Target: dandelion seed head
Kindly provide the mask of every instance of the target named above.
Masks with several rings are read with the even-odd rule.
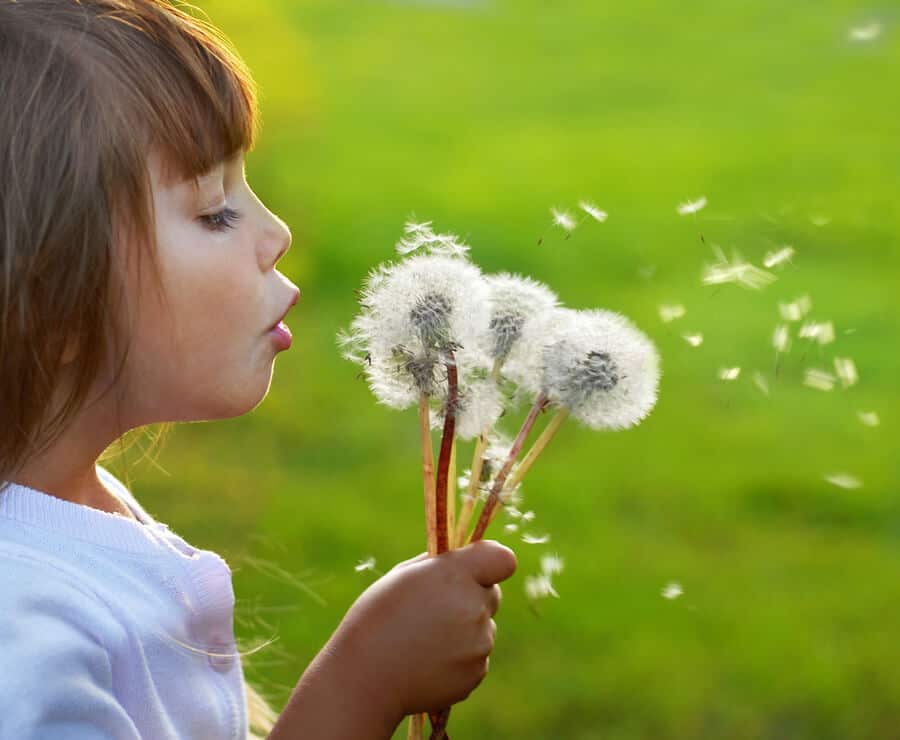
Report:
[[[879,426],[880,422],[879,415],[874,411],[858,411],[857,414],[859,420],[863,425],[871,427]]]
[[[357,565],[353,568],[357,572],[370,571],[374,569],[376,565],[376,560],[373,556],[366,559],[359,561]]]
[[[595,204],[584,201],[579,201],[579,207],[591,216],[597,221],[602,223],[606,221],[609,215],[604,211],[600,210]]]
[[[794,247],[789,246],[785,246],[779,250],[768,252],[763,259],[763,266],[768,269],[775,267],[782,266],[786,263],[790,262],[795,253]]]
[[[695,334],[688,334],[682,335],[683,339],[692,347],[697,347],[701,345],[703,341],[703,333],[697,333]]]
[[[523,354],[528,356],[530,349],[527,340],[544,331],[547,318],[560,303],[556,294],[544,284],[524,276],[505,272],[489,275],[485,278],[489,293],[490,315],[488,331],[482,346],[492,359],[504,362],[517,350],[512,361],[524,362]]]
[[[859,378],[857,370],[854,362],[851,358],[835,357],[834,362],[835,372],[843,387],[847,388],[856,384]]]
[[[679,215],[688,215],[696,213],[703,209],[707,204],[707,199],[705,196],[701,196],[695,200],[686,202],[679,204],[676,210]]]
[[[862,487],[862,481],[855,477],[847,473],[832,473],[824,476],[824,479],[829,483],[835,486],[846,489],[856,489]]]
[[[737,379],[741,372],[741,367],[728,367],[726,368],[720,368],[718,375],[719,379],[726,381],[732,381]]]
[[[554,207],[551,211],[553,217],[554,223],[569,233],[576,228],[577,223],[569,212],[560,210]]]
[[[567,408],[575,419],[593,429],[625,429],[638,423],[648,415],[655,404],[660,371],[658,354],[652,342],[625,318],[613,312],[600,310],[577,311],[561,308],[556,310],[544,336],[533,343],[541,362],[539,372],[530,372],[533,368],[526,366],[507,366],[507,370],[511,379],[534,395],[544,392],[551,403]]]
[[[682,317],[686,314],[686,310],[684,306],[679,304],[670,305],[664,304],[659,306],[659,314],[662,321],[668,323]]]
[[[679,597],[683,594],[683,590],[680,584],[676,582],[669,582],[662,590],[661,595],[668,600],[673,600]]]
[[[803,384],[812,388],[823,391],[831,391],[835,384],[835,377],[830,373],[821,369],[808,368],[805,372]]]
[[[503,412],[503,397],[496,383],[491,377],[481,379],[477,379],[467,383],[460,388],[456,424],[456,435],[463,440],[475,439],[486,427],[492,427]]]
[[[432,221],[418,223],[410,222],[405,225],[404,236],[396,245],[396,251],[403,256],[420,249],[431,254],[443,256],[458,257],[465,257],[469,251],[469,247],[452,234],[436,234],[431,227]]]

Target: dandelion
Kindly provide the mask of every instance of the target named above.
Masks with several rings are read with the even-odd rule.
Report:
[[[680,304],[668,305],[664,304],[659,306],[659,314],[662,321],[668,323],[682,317],[686,314],[686,310],[684,306]]]
[[[880,418],[876,411],[858,411],[857,414],[859,420],[864,426],[875,427],[880,424]]]
[[[540,558],[541,572],[546,575],[550,576],[561,573],[564,565],[563,561],[557,554],[545,554]]]
[[[525,512],[520,515],[521,521],[526,523],[533,521],[535,517],[535,512],[530,510]]]
[[[790,246],[784,246],[783,248],[766,254],[763,260],[763,266],[768,269],[775,267],[782,266],[785,262],[790,262],[795,252],[794,248]]]
[[[831,391],[835,384],[835,377],[826,371],[818,369],[807,369],[805,373],[803,384],[818,390],[827,391]]]
[[[779,311],[782,319],[791,322],[801,321],[811,309],[811,301],[808,295],[804,295],[789,303],[779,303]]]
[[[545,285],[530,278],[505,272],[488,275],[485,279],[489,293],[490,316],[488,330],[482,343],[485,352],[496,362],[503,364],[514,350],[519,349],[519,354],[530,352],[531,346],[522,340],[523,336],[530,339],[544,334],[547,319],[560,304],[555,293]]]
[[[851,358],[835,357],[834,360],[835,373],[841,382],[843,388],[847,388],[858,383],[858,373],[854,362]]]
[[[763,374],[758,371],[755,371],[752,376],[752,379],[756,387],[765,395],[769,395],[769,386],[768,382]]]
[[[374,570],[376,564],[376,560],[373,556],[366,559],[359,561],[357,565],[353,568],[357,572],[369,571]]]
[[[883,30],[882,23],[875,21],[862,26],[852,27],[848,33],[848,37],[851,41],[864,43],[872,41],[878,38],[881,34]]]
[[[788,327],[785,325],[780,325],[775,328],[773,335],[773,343],[776,353],[783,353],[787,352],[790,346],[790,337]]]
[[[696,347],[700,346],[703,342],[704,337],[702,333],[698,333],[694,334],[688,334],[682,335],[683,339],[692,347]]]
[[[759,290],[775,280],[776,276],[743,260],[736,252],[730,261],[726,259],[722,250],[716,247],[717,261],[711,265],[705,267],[702,278],[703,285],[713,285],[729,283],[735,283],[749,289]]]
[[[562,211],[555,208],[551,208],[551,212],[553,216],[554,223],[566,231],[571,232],[576,228],[577,224],[571,214],[566,211]]]
[[[533,535],[528,533],[524,533],[521,537],[522,542],[526,544],[545,544],[550,541],[550,534],[538,535]]]
[[[720,380],[727,381],[732,381],[737,379],[741,372],[741,367],[726,367],[719,370],[718,376]]]
[[[858,478],[846,473],[832,473],[824,476],[824,479],[832,485],[845,489],[856,489],[861,487],[862,483]]]
[[[514,523],[507,523],[504,527],[504,531],[508,533],[514,533],[518,531],[518,525]]]
[[[825,345],[834,341],[835,337],[834,324],[830,321],[820,323],[810,322],[803,324],[798,333],[798,337],[818,342],[821,345]]]
[[[670,582],[662,589],[661,594],[663,597],[669,600],[673,600],[681,596],[683,592],[681,585],[676,582]]]
[[[531,600],[537,600],[551,596],[559,598],[559,594],[555,591],[550,576],[542,573],[540,574],[527,576],[525,580],[525,589],[527,597]]]
[[[579,201],[579,207],[601,224],[607,220],[608,214],[604,211],[600,210],[597,206],[589,202],[583,201]]]
[[[812,224],[817,227],[823,227],[827,225],[832,221],[831,217],[823,214],[810,215],[809,219]]]
[[[697,213],[707,205],[707,197],[702,196],[693,201],[689,201],[679,204],[676,210],[679,215],[688,215]]]

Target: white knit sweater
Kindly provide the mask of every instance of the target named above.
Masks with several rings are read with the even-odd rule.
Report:
[[[131,509],[140,522],[74,503],[14,483],[0,489],[0,740],[245,740],[248,729],[240,656],[211,657],[198,650],[228,654],[236,650],[233,629],[234,598],[229,565],[215,552],[194,548],[149,515],[116,478],[98,465],[103,482]]]

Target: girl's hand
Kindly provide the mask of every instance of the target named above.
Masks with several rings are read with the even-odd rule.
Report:
[[[481,541],[432,557],[422,555],[399,564],[368,588],[348,611],[327,647],[332,659],[342,661],[355,687],[395,716],[398,722],[407,714],[438,710],[465,699],[486,675],[496,633],[496,624],[492,618],[501,603],[501,589],[496,584],[510,577],[516,570],[516,557],[510,549],[493,541]]]

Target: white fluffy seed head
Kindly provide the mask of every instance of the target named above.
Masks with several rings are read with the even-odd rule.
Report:
[[[574,310],[561,308],[556,310],[542,341],[534,345],[534,354],[539,355],[540,372],[536,373],[530,364],[522,363],[511,368],[511,377],[534,394],[544,392],[551,403],[568,409],[573,417],[592,429],[625,429],[638,423],[647,416],[655,404],[660,373],[658,352],[652,342],[623,316],[606,310]]]
[[[510,355],[529,351],[522,341],[522,337],[541,332],[546,319],[559,304],[558,297],[549,287],[528,277],[505,272],[485,276],[489,292],[490,314],[488,329],[482,343],[483,350],[495,361],[505,362]]]
[[[420,249],[428,253],[446,256],[465,257],[469,251],[469,246],[463,243],[457,236],[450,234],[436,234],[431,227],[431,221],[421,223],[409,222],[405,225],[403,238],[396,244],[395,248],[398,253],[404,255]]]

